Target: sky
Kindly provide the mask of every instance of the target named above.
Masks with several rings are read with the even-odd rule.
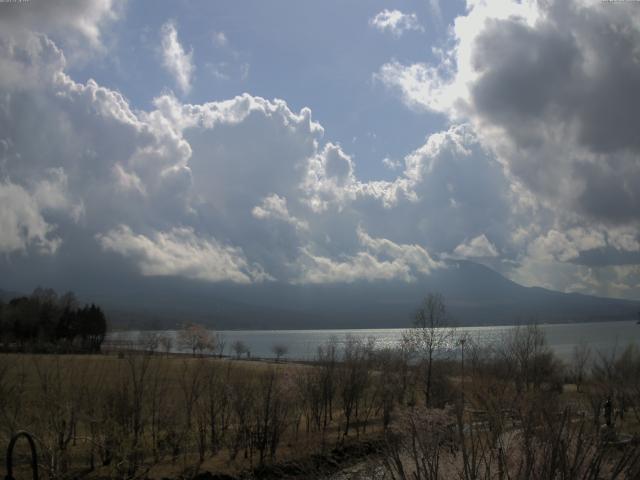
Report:
[[[640,298],[640,27],[640,3],[564,0],[416,1],[180,0],[32,0],[0,4],[0,289],[28,289],[54,278],[58,288],[79,288],[87,274],[145,282],[148,277],[168,277],[211,284],[281,282],[295,285],[381,281],[413,282],[446,265],[450,258],[481,262],[522,285],[632,299]]]

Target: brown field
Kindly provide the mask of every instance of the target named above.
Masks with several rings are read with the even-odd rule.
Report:
[[[192,478],[200,472],[224,473],[237,478],[328,478],[341,471],[341,478],[432,479],[564,478],[569,479],[640,478],[640,353],[634,347],[616,357],[564,365],[551,354],[534,329],[522,330],[491,351],[468,344],[464,365],[458,360],[432,360],[414,349],[378,350],[363,340],[353,339],[339,358],[329,344],[312,364],[271,362],[126,352],[92,355],[0,354],[0,429],[3,445],[18,430],[31,431],[37,438],[41,476],[47,478]],[[26,457],[19,455],[21,473],[26,474]],[[609,412],[612,427],[604,427]]]
[[[6,446],[11,433],[24,429],[37,437],[41,469],[48,477],[179,477],[199,471],[223,472],[235,475],[262,464],[302,459],[346,443],[338,409],[332,413],[333,421],[321,432],[306,424],[300,407],[298,378],[316,368],[305,364],[223,359],[177,355],[149,355],[131,352],[123,355],[0,354],[1,420],[2,444]],[[368,418],[366,433],[359,423],[350,435],[362,440],[381,430],[376,418]],[[27,452],[26,446],[21,446],[16,452]]]

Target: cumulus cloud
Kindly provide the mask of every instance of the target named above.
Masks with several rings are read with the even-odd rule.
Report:
[[[563,233],[556,230],[550,230],[546,235],[539,237],[529,245],[529,254],[535,258],[543,260],[551,260],[555,259],[564,262],[577,258],[579,251],[574,243]]]
[[[40,81],[51,82],[62,70],[66,65],[66,59],[62,52],[53,41],[44,35],[27,34],[18,41],[13,37],[0,34],[0,65],[3,73],[0,77],[0,87],[6,90],[15,89],[24,90],[30,88],[37,88]],[[2,147],[5,152],[9,146],[7,139],[3,139]]]
[[[314,254],[307,248],[302,249],[300,261],[302,268],[300,278],[295,281],[299,283],[351,283],[356,281],[397,280],[408,282],[415,281],[417,273],[428,275],[433,269],[443,267],[442,263],[435,261],[425,249],[418,245],[397,244],[387,239],[381,238],[373,238],[360,228],[358,228],[358,239],[364,250],[350,256],[334,259]]]
[[[425,96],[420,82],[405,90],[414,108],[435,109],[450,117],[451,125],[426,137],[424,143],[395,161],[395,179],[363,181],[358,175],[354,156],[329,138],[308,107],[294,112],[286,101],[245,94],[225,100],[190,105],[171,94],[159,95],[148,109],[134,109],[123,95],[92,80],[79,84],[66,71],[65,55],[48,35],[0,36],[0,179],[0,252],[32,258],[34,272],[43,253],[61,256],[70,247],[97,257],[125,262],[145,276],[176,276],[211,282],[255,282],[324,283],[387,280],[412,282],[445,265],[440,260],[451,253],[459,257],[505,259],[507,273],[523,283],[579,291],[634,295],[637,272],[618,261],[600,269],[585,254],[614,251],[635,256],[640,250],[637,224],[620,216],[605,219],[581,200],[586,188],[596,188],[585,180],[604,173],[601,188],[606,190],[608,175],[626,174],[633,181],[633,140],[621,135],[617,141],[628,145],[624,153],[610,153],[622,162],[604,159],[604,145],[582,141],[580,121],[567,114],[570,102],[551,115],[559,99],[538,111],[523,101],[507,114],[486,82],[504,66],[491,53],[492,22],[507,22],[504,36],[524,28],[544,35],[542,26],[554,12],[530,6],[519,16],[489,18],[489,7],[475,4],[460,22],[475,18],[477,36],[461,38],[452,54],[443,53],[444,64],[414,67],[431,89]],[[543,122],[561,122],[555,118],[573,118],[565,146],[559,138],[542,148],[535,137]],[[391,82],[404,66],[397,62],[378,74]],[[464,47],[484,68],[458,62]],[[516,73],[521,61],[516,53],[503,52],[504,62],[511,57]],[[531,111],[532,131],[516,126],[526,120],[525,111]],[[534,174],[550,183],[542,189],[529,177]],[[548,54],[544,45],[534,50],[540,61]],[[180,46],[174,25],[167,38]],[[633,195],[634,187],[625,185],[620,195]],[[563,34],[555,32],[552,51]],[[36,124],[38,135],[26,135]]]
[[[381,66],[378,72],[374,75],[374,79],[391,89],[395,89],[399,92],[404,103],[411,108],[417,110],[448,111],[455,98],[456,93],[453,87],[436,67],[422,63],[417,63],[409,65],[404,65],[395,60]]]
[[[46,226],[21,244],[27,253],[46,240],[57,239],[63,251],[71,241],[96,256],[115,255],[145,275],[181,276],[209,281],[255,282],[267,277],[284,282],[329,282],[386,279],[412,281],[440,267],[438,253],[451,251],[462,242],[483,232],[498,240],[507,229],[509,187],[498,163],[486,154],[469,125],[456,125],[430,136],[424,143],[400,161],[397,177],[389,181],[362,181],[356,176],[355,160],[340,145],[324,139],[324,130],[307,107],[293,112],[284,100],[269,100],[246,94],[227,100],[187,105],[169,93],[156,98],[149,110],[134,110],[122,95],[91,80],[80,84],[65,73],[64,55],[48,37],[33,35],[30,46],[13,42],[0,45],[0,58],[14,73],[23,80],[4,84],[0,117],[3,175],[32,197]],[[33,138],[22,135],[37,118],[39,135]],[[491,220],[478,212],[494,211]]]
[[[386,32],[391,33],[394,37],[399,37],[407,31],[424,31],[424,29],[419,22],[416,13],[404,13],[398,10],[392,10],[384,9],[369,20],[369,24],[374,28],[382,32]]]
[[[249,265],[241,249],[220,244],[215,238],[200,238],[191,228],[173,228],[167,232],[153,232],[151,236],[136,234],[127,226],[121,226],[104,234],[99,234],[97,238],[103,249],[115,252],[133,259],[139,267],[143,275],[158,276],[175,276],[210,281],[228,281],[236,283],[250,283],[254,281],[262,281],[269,278],[259,265]]]
[[[288,210],[286,198],[274,194],[264,198],[260,204],[253,208],[252,214],[255,218],[262,219],[274,219],[282,221],[291,225],[300,230],[308,230],[309,227],[307,222],[297,219],[290,214]]]
[[[179,41],[175,22],[169,21],[162,26],[161,32],[162,40],[161,38],[162,57],[163,65],[174,78],[177,86],[184,93],[190,92],[193,73],[195,69],[192,58],[194,54],[192,50],[187,53]]]
[[[617,228],[611,228],[607,230],[607,237],[609,245],[621,251],[634,252],[640,251],[640,245],[638,229],[631,227],[619,227]]]
[[[555,277],[559,288],[579,285],[606,290],[604,282],[569,282],[571,275],[587,276],[578,264],[596,262],[600,267],[594,275],[613,281],[613,266],[623,262],[637,263],[639,259],[634,255],[638,240],[640,187],[639,142],[634,130],[640,97],[635,87],[640,71],[636,59],[640,12],[628,3],[607,9],[599,2],[586,1],[550,2],[500,0],[495,2],[469,1],[465,13],[456,18],[449,38],[436,53],[436,61],[409,63],[392,61],[382,66],[374,77],[396,93],[409,108],[441,113],[452,122],[467,122],[480,143],[503,167],[514,207],[509,219],[511,234],[490,237],[507,240],[500,251],[516,260],[519,270],[508,272],[516,279],[553,286]]]
[[[276,277],[263,271],[263,263],[284,282],[298,275],[297,249],[313,245],[323,227],[315,226],[314,238],[309,238],[311,198],[320,194],[332,207],[345,198],[340,189],[354,182],[352,160],[335,145],[320,146],[323,128],[311,119],[310,109],[292,112],[284,102],[245,95],[230,100],[199,105],[186,105],[169,95],[157,98],[151,111],[133,111],[123,96],[92,81],[77,83],[64,73],[64,58],[49,38],[33,35],[26,48],[11,41],[0,45],[0,58],[12,71],[22,82],[5,82],[0,111],[0,129],[3,133],[1,170],[4,186],[2,249],[6,252],[63,248],[71,230],[65,219],[78,224],[72,229],[89,252],[93,243],[130,261],[145,275],[173,275],[212,281],[250,282]],[[23,134],[37,119],[38,135],[34,139]],[[311,173],[323,181],[318,186],[307,183]],[[224,243],[212,232],[223,232]],[[294,227],[282,232],[279,225]]]
[[[28,246],[34,245],[40,253],[50,254],[54,253],[60,244],[60,238],[55,235],[53,226],[46,222],[36,199],[20,186],[9,183],[0,183],[0,253],[7,254],[18,251],[25,252]]]
[[[456,20],[451,41],[453,46],[438,65],[420,63],[405,65],[394,62],[383,66],[378,75],[385,83],[398,89],[409,107],[419,106],[445,113],[451,117],[470,119],[481,138],[509,168],[510,172],[539,198],[542,203],[600,221],[622,224],[637,221],[640,170],[636,161],[640,145],[633,129],[640,99],[634,86],[640,71],[633,53],[640,38],[635,27],[639,19],[638,10],[622,4],[619,8],[603,8],[601,4],[592,2],[502,2],[470,2],[468,13]]]
[[[497,249],[487,238],[483,233],[467,242],[462,243],[455,248],[453,253],[455,257],[472,258],[495,257],[499,256]]]
[[[391,159],[392,158],[386,157],[382,159],[382,163],[385,167],[391,170],[398,170],[402,166],[400,161]]]
[[[58,34],[63,34],[68,38],[70,34],[78,34],[95,46],[100,46],[101,40],[101,28],[104,24],[117,18],[124,0],[30,0],[26,2],[0,2],[0,25],[5,33],[18,31],[22,29]]]
[[[424,274],[429,274],[432,270],[444,266],[441,262],[434,260],[424,247],[416,244],[397,244],[385,238],[373,238],[366,233],[362,228],[358,228],[357,232],[360,243],[367,249],[375,254],[398,261],[405,264],[417,272]]]
[[[123,96],[92,81],[77,83],[64,73],[64,62],[47,37],[36,37],[36,46],[27,57],[7,44],[0,54],[13,67],[28,74],[24,81],[5,85],[0,116],[3,176],[11,176],[16,193],[30,198],[31,211],[30,226],[2,230],[22,232],[22,237],[6,234],[6,251],[29,250],[45,244],[63,250],[73,230],[74,243],[97,255],[114,254],[131,263],[142,275],[179,276],[209,281],[254,282],[270,279],[287,282],[353,281],[381,279],[412,280],[440,266],[428,249],[414,239],[398,241],[378,223],[384,214],[401,219],[394,209],[414,208],[422,183],[448,165],[447,155],[471,157],[473,147],[464,147],[464,129],[442,133],[404,162],[410,166],[391,182],[362,182],[357,179],[353,160],[339,145],[323,141],[324,131],[306,108],[294,113],[283,100],[268,100],[246,94],[228,100],[201,104],[184,104],[170,94],[156,98],[152,109],[134,111]],[[38,118],[39,136],[30,139],[20,134]],[[370,228],[383,233],[375,236],[365,232]],[[14,225],[28,224],[27,220],[12,220]],[[25,65],[40,65],[27,71]]]

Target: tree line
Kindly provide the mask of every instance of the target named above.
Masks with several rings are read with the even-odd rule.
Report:
[[[0,301],[0,345],[6,351],[15,351],[99,352],[107,330],[107,323],[105,315],[101,308],[94,304],[81,306],[76,297],[71,291],[59,296],[53,289],[36,288],[31,295],[16,297],[5,303]]]

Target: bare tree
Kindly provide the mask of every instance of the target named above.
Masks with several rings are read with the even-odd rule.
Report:
[[[225,337],[222,333],[217,332],[215,335],[215,339],[216,349],[218,357],[222,358],[223,357],[225,348],[227,343]]]
[[[615,365],[618,372],[619,384],[617,402],[618,415],[621,422],[624,420],[625,410],[630,407],[637,421],[640,421],[640,350],[637,345],[631,343],[623,352],[617,360]]]
[[[149,354],[153,355],[160,345],[160,336],[157,332],[147,331],[141,331],[138,336],[138,343],[143,350]]]
[[[173,338],[167,333],[165,333],[159,336],[159,343],[161,347],[164,351],[167,356],[171,351],[173,344]]]
[[[298,395],[299,395],[301,415],[305,417],[306,429],[307,436],[309,434],[312,426],[318,431],[321,429],[322,415],[322,391],[321,372],[319,368],[304,369],[295,379]]]
[[[405,362],[400,348],[384,348],[377,351],[375,362],[375,369],[377,373],[373,378],[375,393],[374,398],[377,403],[377,410],[382,412],[382,416],[383,426],[385,430],[390,426],[392,413],[396,405],[396,401],[403,402],[405,392],[403,392],[405,379]]]
[[[445,459],[451,459],[449,453],[454,445],[454,437],[449,426],[452,420],[450,413],[446,411],[432,410],[425,411],[418,409],[409,411],[400,418],[399,425],[393,427],[385,432],[385,445],[383,451],[383,464],[389,478],[393,480],[437,480],[443,478],[450,478],[443,475],[443,464]]]
[[[78,420],[80,402],[78,385],[81,385],[86,373],[86,368],[82,370],[75,369],[73,373],[68,371],[61,363],[61,358],[57,356],[47,362],[43,362],[35,356],[32,361],[37,375],[37,389],[34,396],[43,415],[37,420],[46,468],[50,477],[54,478],[65,475],[68,469],[69,457],[68,449],[72,441]]]
[[[196,356],[196,352],[200,352],[201,355],[204,350],[211,349],[214,339],[210,331],[207,330],[204,326],[196,324],[188,324],[183,329],[178,332],[178,339],[182,348],[191,350],[194,357]]]
[[[524,326],[518,326],[508,331],[499,350],[504,362],[508,365],[511,370],[510,374],[518,393],[540,388],[543,382],[550,383],[559,383],[558,378],[562,368],[555,358],[547,343],[544,333],[537,324],[532,323]]]
[[[183,460],[185,462],[191,446],[195,443],[201,460],[204,454],[204,450],[206,430],[203,428],[206,423],[200,415],[201,411],[201,398],[205,391],[206,386],[205,367],[205,360],[201,358],[193,362],[183,360],[178,383],[180,391],[182,395],[181,402],[181,409],[184,413],[184,420],[181,425],[176,442],[177,448],[182,448]]]
[[[233,372],[233,362],[228,363],[224,366],[217,362],[212,362],[207,365],[205,376],[205,387],[202,404],[205,423],[203,430],[206,437],[208,432],[208,443],[211,455],[215,455],[221,447],[226,433],[229,427],[230,414],[231,412],[229,383]]]
[[[332,336],[325,344],[318,347],[316,361],[319,375],[320,401],[317,424],[322,425],[322,448],[324,452],[326,434],[330,423],[333,419],[334,400],[338,392],[338,337]]]
[[[345,343],[343,355],[343,361],[341,367],[338,371],[338,377],[339,381],[338,385],[339,393],[342,405],[342,410],[345,421],[344,436],[348,436],[352,424],[355,419],[357,431],[359,435],[359,426],[357,423],[359,417],[361,405],[365,391],[369,385],[371,373],[369,367],[369,357],[370,351],[367,344],[359,337],[348,336]]]
[[[421,306],[415,314],[413,327],[405,333],[405,339],[425,364],[424,389],[426,406],[431,407],[432,393],[433,365],[434,356],[446,346],[448,341],[453,337],[454,332],[449,323],[443,296],[438,293],[429,293],[425,298]]]
[[[241,449],[245,450],[244,457],[249,459],[252,455],[252,443],[251,441],[253,434],[251,426],[251,415],[256,399],[257,392],[254,378],[242,380],[237,376],[230,379],[229,385],[230,389],[230,397],[233,414],[233,419],[231,422],[231,438],[229,444],[229,459],[234,461]]]
[[[268,455],[273,461],[276,451],[288,419],[289,407],[290,402],[282,384],[281,374],[276,369],[272,369],[267,372],[261,374],[256,385],[256,401],[253,414],[254,420],[252,427],[255,446],[259,455],[259,464],[263,464]]]
[[[153,364],[149,370],[148,393],[148,398],[146,402],[146,407],[148,410],[148,422],[150,429],[152,453],[154,462],[158,463],[160,459],[161,449],[161,437],[165,430],[167,424],[173,416],[170,403],[166,401],[167,396],[169,389],[169,380],[166,374],[166,370],[162,368],[163,360],[159,359],[155,359]],[[169,337],[160,337],[163,338],[171,338]]]
[[[249,351],[248,347],[247,346],[244,342],[240,340],[237,340],[232,343],[231,347],[233,352],[236,354],[236,359],[240,359],[241,356]]]
[[[591,357],[591,350],[588,344],[582,341],[580,344],[574,346],[572,354],[570,369],[570,373],[577,390],[580,394],[582,384],[585,380],[587,365]]]
[[[281,358],[282,357],[288,354],[289,349],[287,345],[281,344],[274,344],[271,349],[272,353],[276,356],[276,361],[279,362]]]

